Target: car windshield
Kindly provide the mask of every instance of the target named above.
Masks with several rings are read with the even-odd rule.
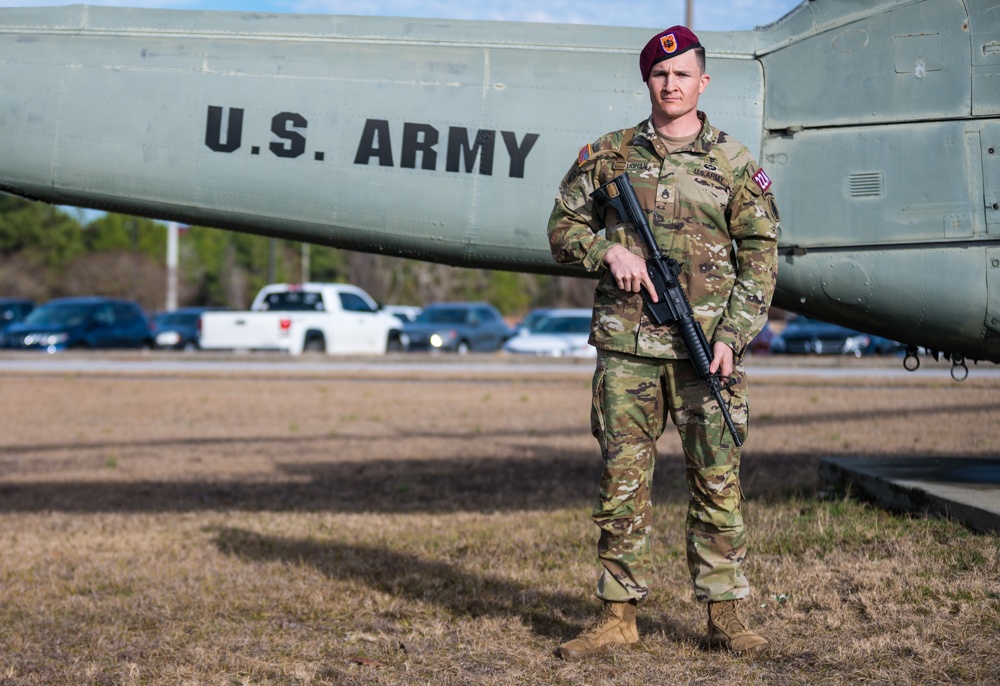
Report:
[[[274,311],[324,311],[324,306],[321,292],[293,291],[271,293],[266,296],[262,304],[262,309]]]
[[[168,314],[158,315],[155,320],[158,327],[161,328],[173,326],[185,326],[192,327],[196,325],[199,315],[188,313],[170,313]]]
[[[23,321],[27,325],[50,326],[56,325],[61,326],[78,326],[86,320],[94,306],[88,304],[67,303],[63,304],[47,304],[33,310]]]
[[[534,333],[541,334],[587,334],[590,330],[591,320],[589,316],[583,317],[571,317],[555,316],[543,320],[534,331]]]
[[[536,331],[539,325],[548,317],[549,313],[545,311],[535,311],[528,314],[521,323],[521,326],[525,329],[532,332]]]
[[[426,309],[414,320],[419,323],[444,324],[452,324],[450,325],[463,324],[466,322],[468,310],[466,308],[450,307],[442,307],[438,308],[430,308]]]

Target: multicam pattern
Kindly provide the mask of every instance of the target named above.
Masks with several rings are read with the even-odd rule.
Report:
[[[600,498],[592,517],[601,529],[598,553],[604,567],[596,594],[607,601],[642,600],[648,594],[647,577],[650,561],[651,513],[650,493],[656,457],[655,445],[670,415],[681,437],[691,498],[687,518],[688,562],[697,598],[703,602],[740,599],[749,595],[749,583],[740,569],[747,549],[740,507],[739,450],[731,441],[721,411],[690,362],[682,339],[674,326],[657,326],[644,313],[641,295],[620,290],[602,260],[614,243],[645,257],[649,256],[636,231],[610,209],[596,217],[589,194],[621,173],[628,172],[661,251],[682,264],[681,284],[709,341],[726,343],[736,351],[736,385],[723,393],[740,436],[746,437],[748,420],[746,383],[740,361],[748,343],[764,325],[774,287],[777,265],[778,212],[772,194],[753,179],[759,170],[745,147],[708,123],[701,111],[702,130],[694,142],[670,154],[648,119],[637,127],[605,135],[587,147],[562,181],[548,227],[551,250],[557,262],[580,265],[591,271],[603,270],[595,295],[591,341],[600,351],[593,384],[592,430],[600,444],[605,462]]]
[[[746,553],[746,539],[740,507],[741,495],[739,480],[740,449],[733,444],[720,409],[688,360],[660,360],[600,350],[593,383],[592,431],[599,443],[605,459],[598,503],[591,516],[602,531],[597,551],[604,568],[596,594],[606,601],[642,600],[648,594],[647,575],[649,569],[652,507],[650,493],[656,457],[655,444],[665,429],[668,414],[676,427],[683,446],[690,497],[687,519],[687,556],[697,598],[703,602],[745,598],[750,587],[740,568]],[[723,393],[740,437],[746,437],[748,418],[746,379],[741,366],[734,369],[735,386]]]
[[[726,342],[739,356],[764,325],[773,292],[777,268],[778,214],[772,193],[762,191],[753,178],[758,169],[746,147],[711,125],[702,112],[703,128],[695,142],[670,155],[649,120],[635,128],[607,134],[590,145],[590,153],[576,162],[562,181],[548,227],[550,246],[557,262],[580,265],[590,271],[604,270],[603,257],[616,242],[647,258],[649,254],[635,230],[609,209],[603,216],[592,216],[591,191],[627,171],[662,252],[682,264],[681,284],[709,341]],[[687,358],[687,353],[675,327],[658,327],[645,315],[640,294],[622,292],[606,269],[597,285],[591,343],[599,348],[664,359]]]

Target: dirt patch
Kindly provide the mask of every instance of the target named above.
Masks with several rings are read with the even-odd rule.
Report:
[[[973,536],[956,523],[901,517],[849,501],[817,497],[817,460],[826,455],[996,455],[1000,381],[974,378],[962,383],[919,378],[810,378],[807,372],[752,379],[752,430],[744,452],[743,474],[754,549],[755,621],[780,648],[771,661],[748,663],[700,650],[701,610],[691,599],[683,561],[683,513],[687,498],[679,449],[671,428],[661,441],[655,485],[657,572],[653,599],[641,615],[642,650],[576,667],[551,660],[550,651],[593,611],[594,531],[586,516],[595,496],[601,457],[589,432],[590,380],[587,370],[497,370],[484,370],[430,364],[428,368],[312,370],[299,365],[254,372],[4,373],[0,452],[0,611],[0,683],[592,683],[607,678],[609,668],[626,663],[639,683],[725,679],[747,683],[925,683],[929,668],[942,683],[985,683],[1000,670],[997,536]]]

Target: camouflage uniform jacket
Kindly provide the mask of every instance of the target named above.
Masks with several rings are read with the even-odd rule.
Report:
[[[703,112],[697,112],[704,125],[695,141],[671,154],[657,134],[650,119],[631,129],[609,133],[582,149],[578,159],[562,181],[547,228],[553,257],[560,263],[580,265],[589,271],[603,271],[596,289],[590,342],[598,348],[655,358],[672,359],[689,357],[682,340],[674,325],[657,326],[647,317],[640,294],[620,290],[602,258],[614,244],[621,244],[640,256],[650,257],[637,231],[609,208],[600,216],[593,216],[590,194],[596,187],[627,171],[661,251],[681,263],[683,271],[679,278],[695,315],[710,342],[725,342],[741,357],[751,339],[763,328],[774,289],[777,267],[778,213],[767,177],[760,172],[746,147],[709,123]]]

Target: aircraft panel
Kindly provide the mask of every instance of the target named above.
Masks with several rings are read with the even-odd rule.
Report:
[[[150,74],[138,70],[76,67],[67,78],[62,101],[58,143],[53,168],[53,183],[72,189],[85,189],[104,184],[105,192],[169,201],[195,193],[196,186],[191,173],[194,169],[194,156],[190,145],[175,132],[195,128],[201,124],[191,106],[191,80],[189,76],[170,72],[156,74],[156,81],[160,94],[149,93]],[[108,165],[107,159],[114,159],[116,164]]]
[[[778,269],[780,276],[774,300],[776,306],[898,340],[946,351],[961,347],[963,341],[984,339],[987,317],[987,298],[982,285],[986,277],[986,247],[941,246],[933,250],[910,247],[895,249],[855,250],[843,248],[783,256]],[[1000,337],[983,345],[981,359],[1000,361]],[[942,287],[941,274],[947,274],[947,287]]]
[[[973,91],[973,115],[978,116],[995,115],[1000,114],[1000,7],[991,0],[974,0],[969,3],[970,26],[972,47]]]
[[[1000,341],[1000,247],[994,247],[986,249],[987,314],[986,323],[994,342]],[[997,342],[998,347],[1000,347],[1000,342]]]
[[[1000,236],[1000,121],[994,120],[983,126],[980,135],[981,146],[980,151],[983,167],[983,180],[984,192],[983,203],[985,210],[987,233],[994,236]]]
[[[966,9],[962,0],[940,0],[903,5],[889,12],[845,14],[836,22],[817,28],[815,32],[762,56],[768,87],[765,128],[771,130],[908,121],[968,116],[972,108],[971,73]],[[810,10],[818,12],[823,7],[837,8],[840,3],[810,3]]]
[[[51,177],[52,157],[55,146],[54,137],[58,127],[63,69],[41,65],[32,65],[32,71],[38,77],[28,82],[23,79],[25,64],[7,61],[0,64],[0,92],[4,93],[0,101],[0,156],[9,179],[23,185],[40,184],[48,185]]]
[[[976,211],[970,206],[969,175],[979,163],[969,158],[966,142],[967,131],[975,130],[972,123],[942,121],[873,127],[841,128],[802,131],[790,136],[773,137],[766,139],[764,160],[772,164],[771,175],[780,194],[783,244],[809,246],[834,245],[865,245],[972,237],[979,224]]]

